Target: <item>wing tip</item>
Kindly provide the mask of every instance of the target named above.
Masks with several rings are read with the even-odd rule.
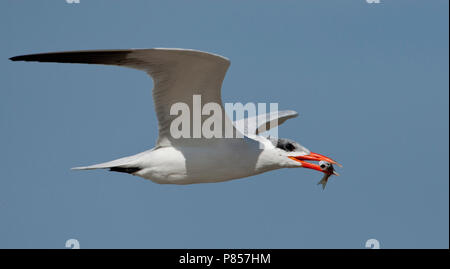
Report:
[[[297,111],[293,110],[285,110],[285,112],[290,114],[292,117],[296,117],[300,115],[299,114]]]
[[[20,55],[9,58],[9,60],[14,61],[41,61],[43,57],[44,57],[48,54],[55,54],[53,53],[40,53],[36,54],[30,54]]]
[[[45,54],[29,54],[25,55],[22,55],[16,56],[9,58],[9,60],[14,61],[42,61],[42,60],[40,56]]]
[[[15,57],[10,57],[9,60],[12,61],[21,61],[21,58],[24,56],[13,56]]]
[[[89,50],[69,51],[51,52],[32,54],[21,55],[8,58],[12,61],[24,61],[47,62],[74,63],[103,64],[113,64],[117,65],[118,61],[130,53],[137,53],[150,50],[157,51],[168,51],[190,53],[195,53],[204,57],[213,57],[224,62],[229,66],[231,62],[230,59],[220,55],[208,52],[193,49],[171,48],[154,48],[150,49],[126,49],[104,50]]]

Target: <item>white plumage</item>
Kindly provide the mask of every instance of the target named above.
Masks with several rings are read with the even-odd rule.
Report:
[[[108,50],[61,52],[26,55],[10,58],[14,61],[29,61],[117,65],[145,71],[154,79],[153,98],[158,121],[158,139],[154,148],[135,155],[99,164],[73,168],[77,170],[102,169],[133,174],[163,184],[186,184],[224,181],[253,175],[280,168],[306,167],[325,172],[316,165],[305,162],[304,160],[335,162],[327,157],[313,153],[294,141],[283,139],[270,139],[260,136],[261,133],[299,115],[294,111],[279,111],[233,122],[226,116],[221,99],[221,86],[230,62],[226,57],[199,51],[180,49],[131,49],[129,50]],[[192,101],[194,95],[200,95],[203,104],[211,102],[221,105],[224,120],[221,137],[226,137],[226,125],[230,126],[234,135],[241,133],[243,138],[173,138],[170,131],[170,124],[176,116],[170,115],[170,109],[173,104],[182,102],[190,106],[193,111]],[[201,123],[206,119],[202,116]]]

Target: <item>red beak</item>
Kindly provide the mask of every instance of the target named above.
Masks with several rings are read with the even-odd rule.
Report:
[[[326,171],[322,170],[320,166],[316,164],[313,164],[305,161],[323,161],[330,162],[328,163],[339,165],[337,166],[341,167],[343,166],[330,158],[320,154],[312,152],[311,151],[309,155],[295,156],[289,156],[289,158],[296,161],[301,163],[302,167],[311,169],[319,171],[325,173],[329,173]],[[335,172],[332,172],[336,175],[339,175]]]

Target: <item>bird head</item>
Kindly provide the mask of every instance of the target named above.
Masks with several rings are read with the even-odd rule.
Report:
[[[283,138],[269,138],[270,142],[272,143],[277,154],[285,158],[283,161],[284,164],[289,167],[299,167],[311,169],[322,172],[326,174],[340,175],[334,171],[332,165],[335,164],[342,167],[339,163],[328,157],[317,153],[311,152],[307,149],[298,143],[292,140]],[[312,163],[313,162],[318,162],[318,164]]]

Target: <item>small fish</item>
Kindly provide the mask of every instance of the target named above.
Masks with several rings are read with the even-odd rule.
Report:
[[[339,174],[335,171],[333,166],[331,163],[323,161],[321,161],[320,160],[319,165],[321,168],[325,173],[321,180],[319,181],[317,185],[323,184],[322,185],[322,189],[324,190],[330,176],[333,175],[339,176]]]
[[[331,175],[332,174],[324,174],[324,176],[322,178],[317,184],[318,185],[322,184],[322,189],[324,190],[328,181],[328,180]]]

